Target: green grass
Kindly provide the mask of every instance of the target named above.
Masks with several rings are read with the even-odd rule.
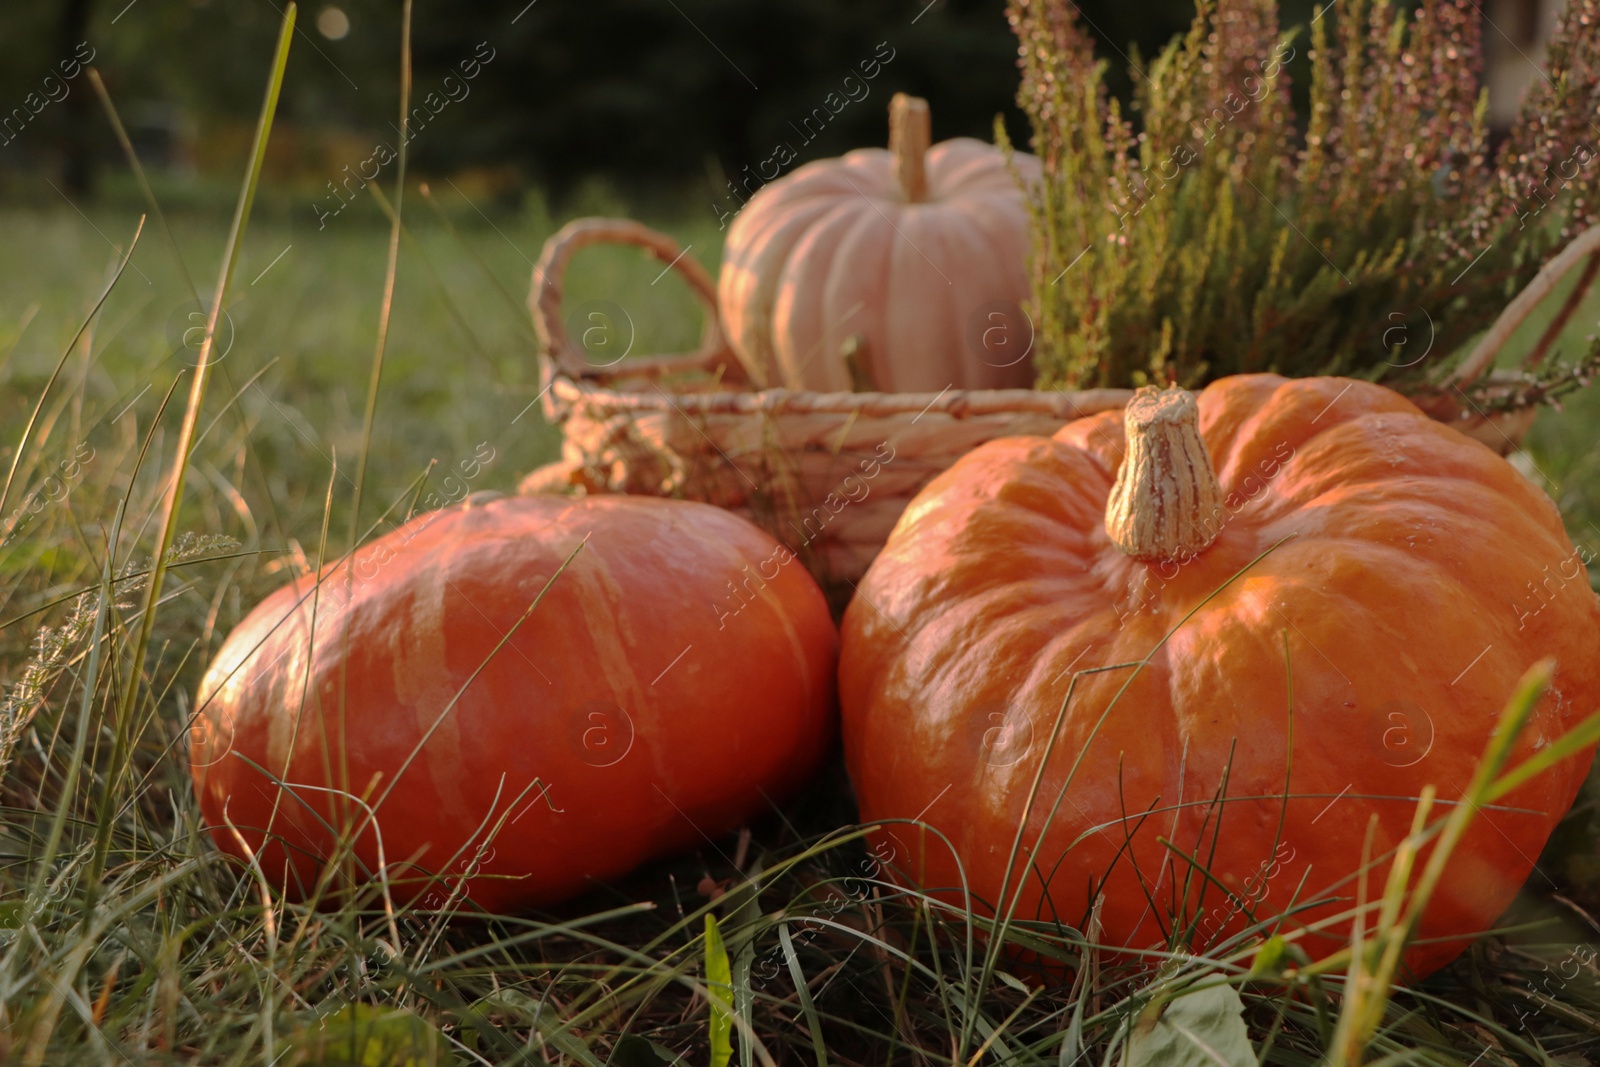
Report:
[[[194,304],[179,258],[204,292],[227,238],[226,216],[198,209],[172,215],[177,257],[152,218],[130,264],[46,394],[46,384],[138,226],[140,196],[121,178],[86,218],[67,206],[0,212],[0,463],[9,468],[37,401],[45,397],[5,511],[44,502],[0,551],[0,677],[11,700],[0,723],[0,754],[16,745],[0,786],[0,1061],[79,1064],[544,1063],[604,1065],[801,1063],[823,1065],[1098,1064],[1158,1000],[1213,996],[1237,1010],[1269,1064],[1317,1064],[1337,1039],[1384,1063],[1581,1064],[1600,1054],[1600,972],[1573,951],[1600,935],[1589,916],[1600,899],[1591,796],[1580,805],[1501,930],[1418,991],[1341,999],[1343,973],[1249,974],[1253,949],[1235,941],[1188,960],[1174,946],[1144,968],[1106,957],[1090,932],[1034,923],[991,924],[891,881],[861,839],[837,761],[808,793],[740,838],[720,841],[545,914],[490,918],[409,911],[389,920],[371,893],[319,908],[280,898],[210,847],[191,793],[185,757],[187,717],[201,667],[231,626],[316,550],[321,529],[367,528],[436,464],[446,470],[487,441],[496,455],[471,487],[508,491],[559,444],[533,403],[540,389],[523,297],[541,243],[558,222],[542,204],[486,217],[445,182],[432,190],[460,237],[411,189],[361,516],[350,516],[351,485],[336,479],[331,517],[324,506],[330,476],[356,470],[385,274],[387,227],[376,208],[353,208],[318,231],[307,201],[273,191],[244,235],[215,367],[147,656],[136,662],[137,616],[196,351],[181,335]],[[570,303],[606,298],[629,310],[641,353],[690,348],[699,323],[685,289],[632,251],[592,252],[571,273]],[[1526,463],[1547,475],[1578,540],[1600,548],[1600,394],[1585,392],[1539,422]],[[657,222],[714,268],[721,240],[711,213],[691,207]],[[987,939],[1077,968],[1071,972],[1007,965]],[[623,213],[627,206],[593,193],[558,214]],[[1572,356],[1600,310],[1591,296],[1565,345]],[[129,705],[126,760],[116,760],[115,711]],[[108,842],[103,875],[95,876],[97,833]],[[1405,916],[1396,906],[1384,929],[1403,933]]]
[[[270,487],[275,513],[255,518],[282,546],[319,529],[324,484],[335,453],[350,463],[360,445],[361,419],[384,272],[385,237],[372,218],[339,217],[319,233],[308,209],[285,221],[258,222],[246,237],[226,325],[221,326],[213,411],[260,373],[207,443],[204,458],[223,467],[237,460],[246,437],[256,458],[245,475],[255,493]],[[398,493],[435,460],[446,467],[488,439],[497,458],[479,486],[511,490],[518,476],[554,456],[559,440],[534,410],[512,423],[540,391],[531,324],[524,307],[533,262],[553,224],[541,213],[485,221],[462,196],[443,183],[434,193],[463,231],[458,241],[415,196],[407,215],[417,243],[403,248],[384,384],[372,446],[373,493]],[[131,206],[118,211],[0,212],[10,254],[0,260],[0,423],[18,428],[113,262],[137,225],[139,211]],[[204,322],[183,278],[152,220],[128,271],[95,323],[90,345],[73,354],[64,383],[76,427],[96,441],[147,428],[165,390],[197,354],[182,344],[184,330],[197,343]],[[699,316],[685,288],[671,275],[651,285],[659,270],[630,250],[597,249],[577,259],[570,278],[571,307],[593,298],[619,302],[638,326],[637,352],[689,348],[698,337]],[[210,286],[226,220],[179,217],[172,221],[177,242],[199,287]],[[671,228],[716,262],[715,222],[707,215]],[[39,310],[19,339],[19,325],[35,305]]]

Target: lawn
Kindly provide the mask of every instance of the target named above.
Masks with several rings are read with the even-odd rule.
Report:
[[[40,1064],[354,1062],[359,1037],[462,1062],[703,1063],[720,1000],[707,1002],[706,913],[719,915],[731,968],[735,1056],[786,1063],[1073,1062],[1073,1033],[1101,1040],[1139,1005],[1133,973],[1107,968],[1097,989],[990,971],[970,925],[920,895],[891,887],[850,827],[848,788],[837,764],[806,796],[753,829],[549,914],[487,922],[416,912],[396,926],[369,897],[319,910],[273,898],[217,855],[199,828],[184,761],[186,719],[201,667],[224,635],[286,575],[346,549],[350,531],[392,527],[421,492],[455,493],[441,473],[493,450],[470,489],[512,492],[520,476],[556,455],[560,435],[542,419],[533,333],[522,301],[542,242],[566,216],[627,211],[598,191],[552,214],[536,197],[521,212],[476,203],[448,182],[435,183],[436,212],[415,187],[405,193],[406,226],[359,517],[350,514],[384,286],[388,229],[376,209],[316,222],[307,200],[264,201],[243,243],[178,529],[182,533],[150,643],[148,686],[126,723],[90,719],[91,704],[119,687],[193,362],[194,284],[205,298],[228,230],[225,214],[175,209],[170,234],[152,217],[120,282],[68,350],[139,222],[138,193],[117,184],[85,214],[66,204],[0,212],[0,459],[9,465],[42,397],[5,509],[0,567],[0,681],[9,686],[0,746],[17,757],[4,785],[0,867],[0,1059]],[[1569,820],[1500,937],[1487,938],[1445,974],[1391,1004],[1375,1050],[1428,1049],[1412,1062],[1582,1063],[1600,1047],[1600,994],[1589,967],[1564,969],[1600,897],[1591,794]],[[569,307],[607,298],[638,326],[637,354],[689,348],[700,324],[684,286],[632,251],[587,252],[570,274]],[[1600,547],[1600,398],[1591,391],[1542,416],[1519,464],[1560,502],[1576,543]],[[1246,990],[1252,1033],[1271,1036],[1271,1063],[1311,1063],[1332,1022],[1320,987],[1296,997],[1265,984]],[[711,211],[690,203],[656,222],[714,271],[722,239]],[[124,576],[110,621],[96,619],[95,589],[105,568]],[[1600,312],[1592,295],[1575,318],[1561,354],[1577,355]],[[114,626],[96,692],[90,628]],[[389,1050],[361,1063],[428,1062]]]
[[[242,389],[234,409],[204,444],[203,460],[225,471],[250,454],[246,476],[254,505],[273,509],[256,517],[264,548],[316,537],[326,482],[336,456],[349,468],[357,452],[384,278],[388,231],[377,214],[331,218],[320,231],[308,205],[288,204],[255,220],[246,239],[221,338],[215,411]],[[480,488],[511,489],[520,475],[553,455],[558,441],[535,409],[523,413],[539,392],[535,345],[525,303],[534,260],[555,224],[541,208],[488,219],[446,182],[433,194],[452,219],[453,233],[418,195],[407,206],[409,236],[400,261],[382,393],[370,458],[375,498],[391,499],[435,461],[446,467],[487,439],[496,457]],[[91,326],[87,342],[70,357],[54,395],[74,433],[98,442],[136,437],[149,426],[169,385],[192,364],[204,320],[161,228],[151,219],[127,272]],[[55,363],[94,300],[138,223],[138,208],[92,210],[88,218],[64,205],[57,211],[0,213],[11,253],[0,264],[0,350],[6,353],[0,415],[13,443]],[[602,297],[622,304],[638,327],[637,352],[689,347],[698,335],[699,319],[688,292],[671,275],[652,285],[658,270],[629,251],[604,249],[580,258],[569,277],[573,304]],[[170,221],[192,283],[207,295],[226,233],[227,217],[177,216]],[[715,268],[718,234],[710,212],[668,226]]]

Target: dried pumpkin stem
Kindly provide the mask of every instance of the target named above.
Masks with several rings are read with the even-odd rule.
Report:
[[[1123,553],[1145,562],[1185,560],[1203,551],[1214,541],[1221,527],[1217,517],[1224,514],[1222,491],[1198,426],[1198,407],[1194,396],[1184,389],[1147,386],[1138,390],[1125,409],[1126,455],[1107,503],[1105,522],[1107,534]]]
[[[894,158],[894,168],[899,187],[905,199],[913,203],[926,201],[928,197],[925,157],[931,145],[931,114],[927,100],[898,92],[891,100],[889,150]]]

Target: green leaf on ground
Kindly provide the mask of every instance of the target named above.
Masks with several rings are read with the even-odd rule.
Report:
[[[1136,1023],[1125,1050],[1122,1067],[1255,1067],[1257,1058],[1248,1038],[1243,1015],[1243,1004],[1236,989],[1213,975],[1203,980],[1215,983],[1179,995],[1163,1004],[1153,1023],[1143,1017]]]
[[[324,1017],[317,1025],[297,1030],[290,1040],[294,1055],[287,1061],[293,1065],[317,1065],[321,1067],[443,1067],[457,1063],[443,1035],[426,1020],[408,1011],[352,1002]]]

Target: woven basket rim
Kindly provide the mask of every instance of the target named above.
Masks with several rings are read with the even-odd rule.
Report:
[[[671,392],[658,386],[646,391],[622,390],[556,375],[549,390],[567,404],[608,407],[620,412],[688,412],[709,415],[853,414],[872,417],[917,416],[934,412],[957,418],[999,414],[1040,415],[1071,419],[1122,407],[1134,392],[1128,389],[1052,390],[965,390],[948,388],[938,393],[820,392],[773,388],[757,391]]]

